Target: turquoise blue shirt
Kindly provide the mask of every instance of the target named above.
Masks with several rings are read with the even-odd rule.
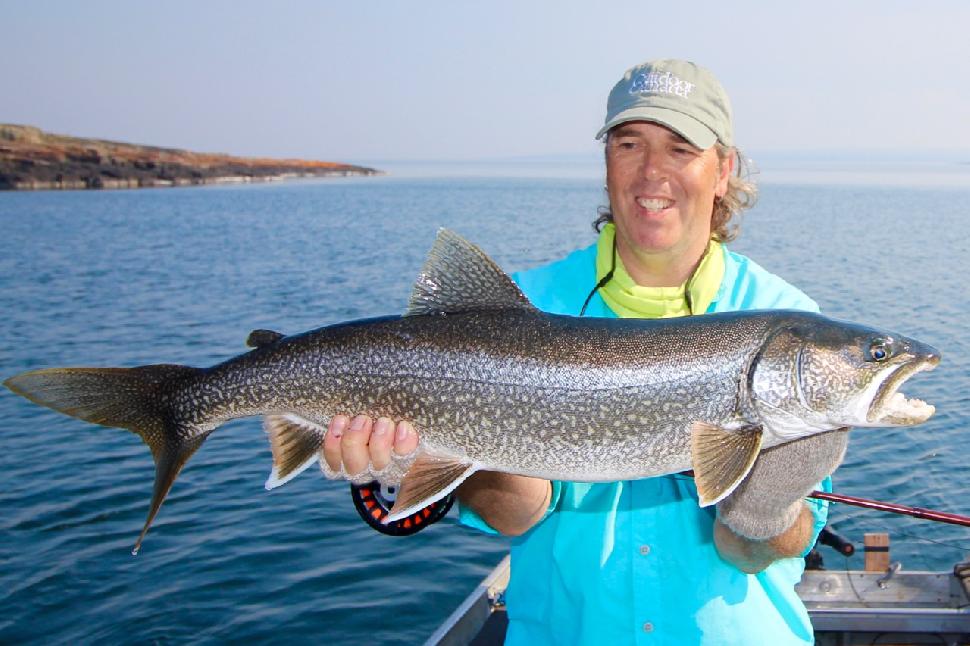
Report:
[[[512,574],[506,594],[509,623],[506,644],[536,646],[543,644],[714,644],[718,645],[803,644],[814,642],[812,628],[805,608],[793,589],[805,567],[801,558],[779,560],[757,575],[747,575],[719,558],[713,542],[714,507],[700,509],[692,477],[673,475],[642,480],[602,483],[553,482],[552,498],[545,517],[524,535],[511,540]],[[779,308],[819,311],[817,305],[802,292],[743,256],[725,249],[725,276],[708,312]],[[536,306],[551,313],[577,315],[594,284],[596,248],[594,244],[559,261],[512,276]],[[615,317],[597,292],[586,309],[586,316]],[[461,508],[461,522],[486,531],[495,532],[470,509]],[[827,506],[811,499],[816,535],[825,524]],[[822,486],[831,491],[829,478]]]

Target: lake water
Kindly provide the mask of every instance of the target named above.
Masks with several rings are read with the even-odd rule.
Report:
[[[454,514],[411,539],[386,538],[359,522],[345,486],[309,472],[272,493],[263,490],[271,459],[258,419],[236,421],[215,432],[182,473],[137,558],[129,553],[148,509],[153,469],[150,454],[135,435],[71,420],[1,390],[0,407],[0,642],[187,642],[324,640],[334,644],[421,642],[504,554],[507,542],[457,526]],[[412,280],[439,227],[450,227],[477,243],[510,271],[549,261],[593,240],[590,222],[603,197],[597,169],[530,165],[513,178],[505,171],[405,165],[386,177],[240,186],[107,192],[0,193],[0,366],[3,378],[30,368],[67,365],[212,364],[242,351],[249,330],[265,327],[291,333],[339,321],[403,311]],[[916,377],[906,392],[936,404],[938,415],[920,428],[857,430],[835,482],[838,492],[969,514],[967,457],[970,399],[969,166],[932,170],[856,169],[855,173],[764,171],[761,202],[746,218],[742,237],[733,246],[810,293],[830,315],[895,329],[938,346],[945,356],[938,370]],[[835,529],[861,545],[863,531],[890,531],[894,555],[908,569],[946,569],[970,553],[969,530],[836,505],[831,518]],[[846,567],[846,560],[827,550],[828,567]]]

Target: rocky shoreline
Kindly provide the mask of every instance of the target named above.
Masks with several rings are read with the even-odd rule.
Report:
[[[114,189],[182,186],[273,181],[295,178],[365,176],[383,174],[376,169],[332,162],[284,159],[249,158],[74,137],[47,133],[33,126],[0,124],[0,190]]]

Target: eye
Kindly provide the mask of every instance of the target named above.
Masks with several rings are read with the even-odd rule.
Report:
[[[891,356],[891,346],[883,339],[877,339],[870,344],[869,353],[871,360],[878,362],[884,361]]]

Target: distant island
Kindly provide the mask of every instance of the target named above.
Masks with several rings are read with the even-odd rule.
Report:
[[[262,181],[302,177],[363,176],[382,174],[376,169],[333,162],[239,157],[222,154],[198,153],[184,150],[51,134],[32,126],[0,124],[0,190],[92,189],[158,187]]]

